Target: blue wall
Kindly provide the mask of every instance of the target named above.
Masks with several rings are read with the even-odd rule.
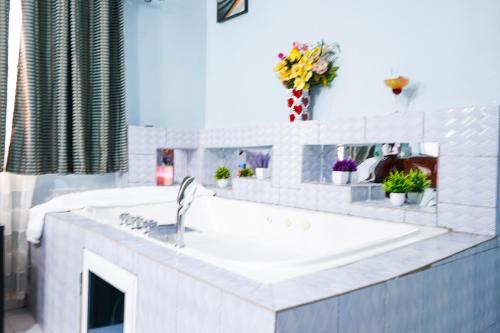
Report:
[[[150,4],[145,4],[142,0],[126,1],[125,8],[125,37],[127,80],[127,111],[130,125],[153,125],[158,127],[199,128],[204,126],[205,93],[206,13],[205,0],[168,0],[159,5],[157,0]]]
[[[285,122],[287,118],[284,91],[272,71],[279,51],[287,51],[294,40],[313,42],[322,39],[339,42],[343,50],[340,74],[332,89],[323,90],[316,99],[315,119],[332,119],[343,116],[387,113],[394,110],[394,100],[382,80],[390,75],[393,67],[411,78],[418,92],[409,110],[427,111],[443,108],[473,105],[500,104],[500,0],[426,0],[412,1],[390,0],[360,0],[354,1],[326,0],[250,0],[250,13],[223,24],[216,23],[215,0],[207,0],[207,99],[205,115],[205,127],[222,127],[257,124],[267,122]]]

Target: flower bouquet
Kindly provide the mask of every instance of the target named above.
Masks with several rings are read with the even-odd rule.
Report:
[[[314,46],[293,42],[293,46],[288,56],[281,53],[278,56],[280,60],[274,69],[283,85],[287,88],[288,94],[288,99],[287,101],[290,112],[289,117],[290,122],[310,120],[309,110],[310,102],[309,90],[315,86],[329,86],[336,77],[339,66],[335,66],[340,50],[339,45],[335,43],[328,45],[322,41]]]

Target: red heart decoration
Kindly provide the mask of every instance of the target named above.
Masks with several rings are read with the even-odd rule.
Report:
[[[299,116],[302,112],[302,107],[301,105],[298,105],[294,106],[295,113],[296,112]]]
[[[305,113],[303,114],[302,115],[302,120],[307,121],[308,119],[308,115],[309,114]]]
[[[289,98],[288,101],[288,107],[291,108],[292,107],[294,103],[294,99],[293,98]]]
[[[309,103],[309,99],[307,98],[303,98],[303,104],[306,108],[307,107]]]
[[[294,122],[295,120],[295,115],[294,114],[290,114],[289,118],[290,122]]]
[[[302,90],[296,90],[294,88],[292,92],[293,94],[296,98],[300,98],[302,95]]]

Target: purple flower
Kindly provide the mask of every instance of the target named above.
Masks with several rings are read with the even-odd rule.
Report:
[[[355,160],[349,159],[348,160],[344,160],[338,161],[334,164],[332,170],[334,171],[353,172],[357,171],[357,164]]]
[[[266,153],[267,154],[259,153],[255,155],[252,162],[252,166],[254,170],[257,168],[268,168],[269,162],[271,157],[270,154]]]

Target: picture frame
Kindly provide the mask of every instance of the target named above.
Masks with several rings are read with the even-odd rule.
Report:
[[[217,22],[221,23],[229,20],[244,14],[248,13],[248,0],[217,0]]]

